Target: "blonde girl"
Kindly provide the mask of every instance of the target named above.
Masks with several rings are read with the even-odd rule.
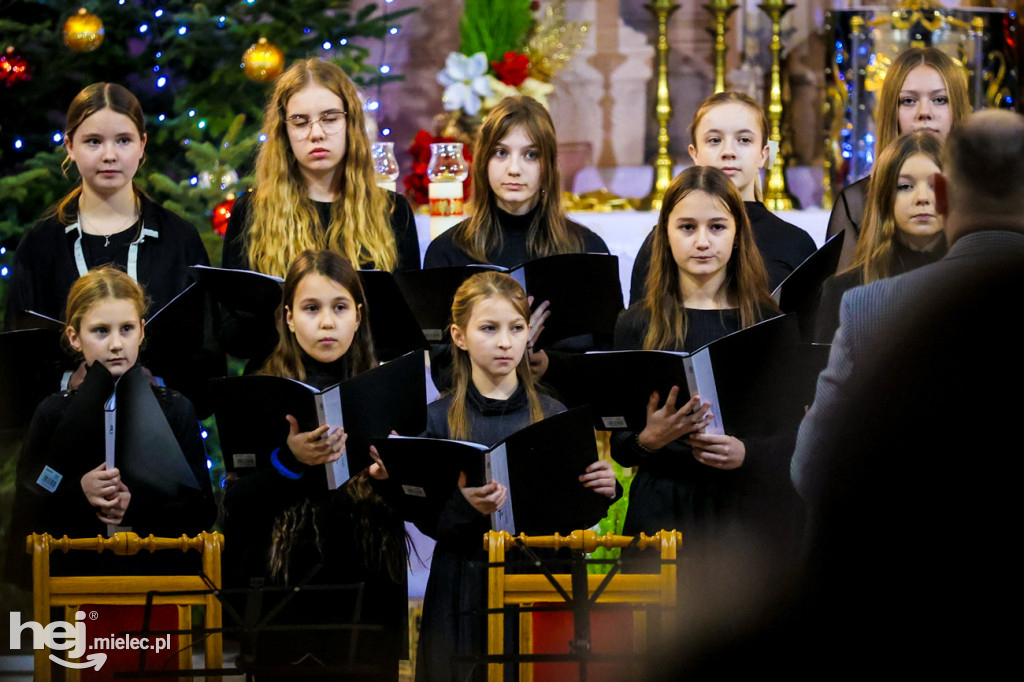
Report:
[[[565,410],[564,406],[538,391],[526,354],[529,335],[529,305],[522,287],[510,276],[492,271],[478,274],[465,281],[456,292],[452,307],[453,389],[428,407],[427,437],[463,439],[492,445],[531,423]],[[452,662],[453,655],[482,653],[486,629],[481,615],[460,615],[460,611],[482,608],[485,603],[484,574],[477,562],[485,560],[479,539],[490,527],[489,515],[504,505],[508,490],[493,480],[480,487],[462,486],[447,504],[440,518],[419,524],[423,531],[437,540],[425,595],[417,668],[417,680],[464,680],[472,666]],[[580,476],[581,483],[595,492],[612,498],[616,493],[615,477],[608,461],[592,463]]]
[[[356,87],[342,69],[332,63],[311,58],[294,64],[277,79],[265,111],[262,142],[256,165],[255,190],[238,198],[226,233],[222,267],[253,270],[283,278],[291,262],[306,249],[330,250],[346,258],[357,267],[389,270],[420,268],[419,248],[411,209],[405,199],[376,186],[362,106]]]

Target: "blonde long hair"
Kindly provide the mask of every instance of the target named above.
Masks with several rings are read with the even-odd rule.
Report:
[[[474,162],[472,168],[474,195],[474,215],[453,231],[453,243],[479,263],[488,263],[487,252],[501,248],[502,234],[497,215],[497,204],[489,179],[488,166],[498,144],[516,127],[521,125],[537,150],[540,166],[540,181],[538,206],[527,234],[527,246],[531,259],[552,255],[583,252],[585,244],[581,228],[567,220],[561,204],[561,189],[557,159],[557,144],[553,122],[547,110],[530,96],[505,97],[487,116],[479,132],[474,149]]]
[[[760,124],[761,138],[759,144],[759,150],[768,144],[769,130],[769,121],[763,107],[755,100],[747,94],[736,91],[723,91],[707,97],[699,106],[695,112],[688,130],[691,141],[695,149],[699,147],[699,142],[696,134],[700,123],[706,114],[714,108],[721,105],[734,103],[744,105],[753,111]],[[754,179],[754,193],[756,201],[763,201],[763,193],[760,172],[757,172]]]
[[[952,116],[952,128],[957,127],[971,112],[964,69],[956,64],[950,57],[940,50],[932,47],[920,48],[913,47],[905,50],[899,54],[888,69],[884,79],[876,110],[876,149],[879,157],[900,134],[898,115],[899,105],[899,95],[904,82],[910,71],[919,66],[929,66],[937,70],[944,80]]]
[[[897,237],[898,227],[895,220],[894,211],[895,200],[900,173],[907,159],[917,154],[927,155],[941,171],[943,165],[942,144],[933,133],[918,131],[901,136],[881,152],[869,180],[863,225],[850,266],[846,271],[861,270],[863,285],[892,275],[895,267],[893,246]]]
[[[499,297],[508,301],[525,320],[530,320],[530,310],[526,295],[521,286],[509,275],[491,270],[474,275],[462,283],[454,297],[452,307],[452,323],[464,331],[468,328],[474,307],[479,303],[492,297]],[[453,343],[452,388],[448,393],[453,396],[447,415],[450,438],[458,440],[468,439],[470,425],[466,406],[472,374],[472,364],[468,353]],[[525,351],[516,369],[517,378],[526,391],[531,424],[544,418],[534,375],[529,365],[528,355]]]
[[[250,220],[244,239],[244,246],[251,268],[262,273],[283,277],[292,260],[302,251],[328,249],[341,254],[358,267],[372,262],[377,269],[392,270],[397,266],[397,247],[390,223],[392,208],[387,192],[376,185],[361,102],[354,85],[339,66],[316,59],[308,59],[292,65],[277,81],[266,108],[262,133],[266,136],[258,154]],[[346,153],[334,188],[340,198],[332,203],[330,222],[325,233],[318,229],[318,213],[307,193],[305,182],[291,147],[286,126],[286,105],[292,97],[310,84],[320,85],[336,94],[344,103],[346,120]]]
[[[61,343],[68,352],[81,355],[71,348],[66,330],[72,329],[80,336],[82,320],[92,307],[105,300],[127,300],[133,305],[140,320],[145,318],[149,304],[148,298],[142,286],[131,278],[123,271],[111,265],[107,265],[91,270],[76,280],[69,291],[65,311],[65,332],[61,338]]]
[[[680,173],[671,183],[665,194],[652,246],[652,257],[643,305],[650,323],[644,342],[645,350],[683,350],[687,332],[687,318],[684,299],[679,284],[679,267],[674,260],[668,238],[669,218],[674,207],[691,192],[701,191],[721,201],[733,217],[736,224],[736,233],[732,255],[727,264],[723,288],[738,305],[741,327],[745,328],[763,320],[762,311],[766,309],[778,310],[768,291],[768,275],[762,258],[754,242],[750,225],[743,202],[735,185],[721,170],[708,166],[694,166]]]

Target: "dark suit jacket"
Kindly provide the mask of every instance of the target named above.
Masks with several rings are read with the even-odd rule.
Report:
[[[812,506],[828,474],[828,450],[836,416],[844,410],[847,386],[890,341],[899,343],[902,339],[889,339],[890,332],[899,327],[907,315],[929,301],[929,297],[952,281],[969,287],[972,278],[989,268],[992,262],[1008,258],[1024,258],[1024,234],[1005,231],[982,231],[961,237],[940,261],[905,274],[852,289],[843,297],[840,314],[840,327],[834,339],[828,366],[820,375],[814,402],[801,425],[791,467],[791,476],[797,489]],[[980,328],[975,336],[984,336]]]

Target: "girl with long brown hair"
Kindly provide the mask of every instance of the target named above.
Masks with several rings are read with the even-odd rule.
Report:
[[[715,167],[699,166],[688,169],[674,179],[665,196],[653,242],[653,257],[643,300],[631,306],[619,319],[615,334],[615,349],[693,351],[718,338],[779,314],[770,296],[764,263],[755,245],[741,195],[729,177]],[[616,432],[612,438],[612,457],[624,466],[637,466],[623,529],[625,535],[676,528],[691,542],[713,536],[738,518],[747,480],[778,460],[777,453],[760,450],[761,442],[732,435],[715,435],[702,432],[710,422],[710,404],[681,393],[686,387],[673,387],[667,396],[652,395],[647,406],[646,428],[639,432]]]
[[[943,219],[937,209],[933,181],[933,176],[942,171],[942,141],[931,132],[917,131],[899,137],[882,152],[870,177],[864,219],[852,262],[845,271],[832,277],[824,283],[816,321],[816,342],[830,343],[839,324],[839,312],[842,296],[850,288],[900,274],[937,261],[945,254],[947,247],[943,231]]]
[[[264,583],[279,586],[363,583],[363,622],[382,626],[380,633],[364,633],[359,637],[358,661],[376,666],[380,674],[368,674],[364,679],[396,680],[406,629],[406,538],[402,521],[373,488],[373,478],[384,474],[375,466],[357,474],[338,490],[328,490],[322,466],[345,455],[346,434],[340,427],[329,433],[326,426],[300,433],[296,420],[289,415],[290,435],[270,454],[273,468],[245,477],[229,488],[225,497],[226,576],[242,588]],[[263,374],[296,379],[321,390],[377,366],[368,323],[368,309],[357,271],[346,259],[332,251],[301,252],[287,272],[278,322],[279,344],[262,369]],[[346,635],[331,631],[313,632],[307,630],[261,637],[254,657],[257,665],[297,665],[296,674],[314,674],[319,666],[344,665]],[[347,612],[343,595],[329,591],[293,598],[277,621],[308,624],[333,622]]]
[[[115,263],[146,289],[157,311],[191,283],[187,266],[210,262],[197,230],[179,217],[156,204],[134,185],[134,178],[145,158],[146,130],[142,108],[135,96],[123,86],[112,83],[92,83],[76,95],[67,112],[64,142],[67,153],[66,166],[74,165],[82,181],[43,217],[21,240],[11,270],[5,328],[15,328],[18,314],[28,310],[60,319],[72,284],[92,268]]]
[[[459,287],[452,305],[453,389],[428,406],[427,437],[466,440],[491,445],[530,424],[565,410],[562,404],[538,391],[526,354],[530,311],[525,292],[511,276],[491,271],[472,276]],[[508,490],[494,480],[480,487],[460,486],[437,519],[417,523],[424,532],[437,540],[425,595],[416,678],[422,680],[465,680],[473,664],[456,664],[451,657],[460,654],[483,654],[486,628],[482,614],[466,615],[465,611],[482,609],[486,603],[483,564],[486,560],[479,540],[490,527],[488,516],[504,504]],[[608,461],[599,461],[580,474],[580,482],[597,493],[611,497],[617,493],[614,474]]]

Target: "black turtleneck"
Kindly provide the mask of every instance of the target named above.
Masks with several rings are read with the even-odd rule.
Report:
[[[841,300],[846,291],[863,284],[863,274],[860,268],[833,275],[822,286],[820,301],[815,320],[815,343],[831,343],[834,335],[839,326]],[[891,276],[897,276],[935,262],[942,258],[947,250],[944,240],[939,243],[936,248],[923,251],[912,249],[897,238],[894,242]]]
[[[334,362],[328,363],[320,362],[310,356],[303,350],[300,358],[307,378],[302,382],[321,390],[339,383],[350,377],[351,371],[347,357],[343,356]]]
[[[494,206],[495,214],[501,227],[501,241],[500,248],[493,249],[487,253],[487,259],[490,264],[511,268],[533,259],[527,246],[528,232],[540,209],[539,204],[530,211],[521,215],[513,215]],[[424,260],[424,268],[471,265],[479,262],[453,244],[453,236],[455,229],[467,223],[465,221],[454,228],[448,230],[433,240],[427,250]],[[566,221],[581,232],[584,242],[583,251],[587,253],[609,253],[607,245],[599,236],[587,228],[572,221]]]

